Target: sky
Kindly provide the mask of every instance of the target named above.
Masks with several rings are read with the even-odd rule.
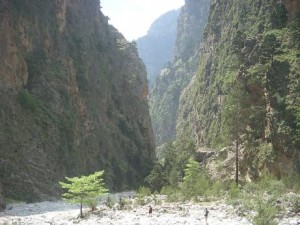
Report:
[[[130,41],[135,40],[140,37],[146,35],[148,30],[153,22],[160,16],[165,13],[171,10],[179,8],[184,5],[184,0],[100,0],[101,7],[102,7],[101,11],[110,18],[109,23],[115,27],[124,35],[126,39]]]

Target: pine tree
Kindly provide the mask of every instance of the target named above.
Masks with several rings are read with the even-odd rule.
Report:
[[[80,215],[81,219],[83,217],[82,210],[82,205],[84,204],[88,204],[95,201],[95,198],[104,194],[107,193],[108,190],[104,187],[103,178],[102,178],[104,171],[99,171],[87,176],[75,177],[71,178],[65,177],[65,178],[68,182],[69,183],[59,182],[59,183],[63,189],[67,189],[66,193],[62,194],[63,200],[65,200],[74,203],[80,203]]]

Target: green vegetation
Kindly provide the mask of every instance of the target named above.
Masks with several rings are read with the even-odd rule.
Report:
[[[108,196],[106,200],[105,205],[110,208],[112,208],[114,206],[115,202],[113,198],[109,195]]]
[[[299,11],[293,19],[287,19],[287,12],[283,4],[272,4],[266,1],[262,2],[258,0],[246,0],[242,1],[218,2],[210,9],[210,14],[204,37],[199,60],[193,81],[185,90],[180,93],[180,102],[176,127],[177,135],[175,143],[188,139],[200,146],[212,147],[218,149],[235,145],[238,154],[239,149],[243,149],[246,163],[245,168],[252,168],[255,174],[253,180],[264,169],[271,169],[281,163],[281,156],[287,154],[292,165],[291,170],[299,170],[299,161],[297,154],[300,145],[299,136],[299,108],[299,96],[300,90],[299,81],[300,75],[299,64]],[[284,177],[284,173],[278,175]]]
[[[21,90],[18,95],[17,98],[17,99],[22,106],[23,107],[29,110],[34,111],[40,106],[40,105],[37,99],[31,94],[27,91],[25,90]]]
[[[191,158],[190,158],[187,163],[184,171],[185,173],[183,180],[182,187],[182,192],[185,198],[189,199],[193,197],[201,196],[205,195],[206,190],[208,190],[210,186],[210,181],[206,173],[204,172],[200,172],[200,164]]]
[[[292,206],[294,212],[299,212],[299,207],[300,181],[299,176],[295,175],[280,180],[266,172],[261,177],[259,181],[242,184],[238,186],[233,181],[220,181],[212,180],[208,174],[200,168],[200,164],[190,157],[185,166],[184,173],[182,181],[175,186],[170,186],[167,182],[160,192],[160,194],[167,196],[167,201],[174,202],[182,202],[191,200],[198,201],[208,201],[218,199],[225,199],[228,204],[235,206],[241,206],[241,214],[246,212],[242,210],[257,212],[255,214],[251,214],[246,213],[248,219],[252,220],[254,225],[272,225],[276,223],[277,214],[282,211],[283,203]],[[145,196],[150,196],[151,194],[149,189],[143,187],[139,192],[142,199],[145,199]],[[281,205],[277,203],[281,201]]]
[[[65,200],[74,203],[80,203],[80,217],[83,217],[82,210],[82,204],[86,204],[90,205],[93,209],[95,205],[96,197],[100,196],[104,194],[108,191],[104,186],[103,180],[102,178],[104,171],[99,171],[87,176],[76,177],[70,178],[66,177],[67,183],[63,182],[59,182],[59,183],[63,189],[66,189],[66,193],[62,194],[63,200]]]
[[[143,186],[139,188],[137,194],[137,203],[140,205],[144,205],[148,203],[145,201],[145,197],[148,196],[152,195],[151,194],[151,190],[149,188],[145,187],[143,187]]]

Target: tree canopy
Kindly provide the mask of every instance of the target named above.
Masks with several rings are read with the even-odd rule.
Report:
[[[67,190],[68,191],[63,194],[62,193],[63,200],[65,200],[74,203],[80,203],[80,216],[83,217],[82,212],[82,205],[85,204],[89,204],[94,201],[97,196],[100,196],[108,192],[108,189],[106,189],[102,177],[104,173],[104,171],[99,171],[87,176],[75,177],[72,178],[66,177],[67,183],[63,182],[59,182],[62,188]]]

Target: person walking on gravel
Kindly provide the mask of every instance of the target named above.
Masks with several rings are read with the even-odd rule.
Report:
[[[205,209],[205,216],[204,214],[205,218],[206,224],[207,225],[207,220],[209,212],[206,207]]]
[[[153,210],[151,204],[149,207],[149,216],[152,216],[152,212]]]

